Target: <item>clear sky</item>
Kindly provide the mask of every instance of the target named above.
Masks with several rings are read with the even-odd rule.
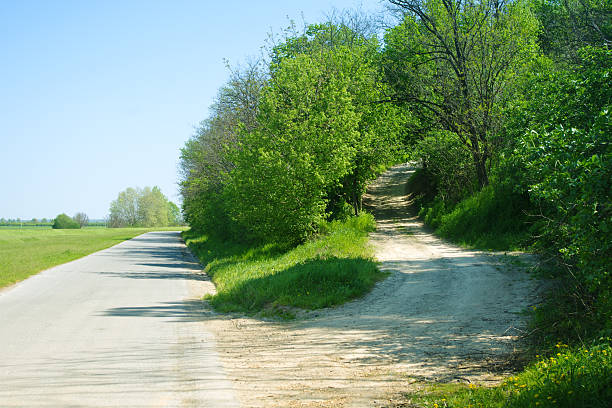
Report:
[[[159,186],[167,197],[178,203],[177,170],[179,150],[205,117],[218,89],[228,77],[223,58],[235,65],[259,54],[270,30],[277,32],[288,25],[288,17],[297,21],[318,22],[333,10],[360,8],[375,13],[385,7],[379,0],[243,1],[113,1],[109,0],[61,1],[0,0],[0,218],[52,218],[63,212],[72,215],[79,211],[87,213],[92,220],[107,216],[110,202],[126,187]]]

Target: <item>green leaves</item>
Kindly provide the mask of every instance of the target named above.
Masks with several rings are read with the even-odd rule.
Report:
[[[612,244],[607,233],[612,227],[612,205],[610,197],[612,182],[612,127],[610,123],[611,95],[607,80],[610,69],[610,51],[592,48],[581,51],[583,62],[576,70],[561,72],[549,77],[543,82],[536,82],[531,103],[531,131],[522,137],[513,157],[525,169],[521,183],[529,192],[532,199],[543,212],[540,227],[542,235],[539,241],[541,248],[555,250],[581,287],[592,294],[604,294],[612,288],[609,272],[612,255]]]
[[[245,135],[242,143],[233,156],[236,167],[231,174],[231,181],[226,190],[232,203],[230,211],[231,216],[258,238],[297,241],[301,240],[313,232],[315,227],[324,216],[326,189],[333,185],[350,170],[356,151],[354,146],[358,136],[357,130],[360,117],[352,104],[353,96],[349,93],[350,79],[339,67],[338,60],[342,58],[341,53],[322,51],[313,55],[301,54],[293,58],[282,60],[274,76],[262,96],[258,121],[260,125],[258,129]]]

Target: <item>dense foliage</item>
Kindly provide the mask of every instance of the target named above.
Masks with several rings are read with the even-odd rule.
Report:
[[[522,170],[517,178],[520,186],[528,191],[538,211],[534,213],[540,235],[536,242],[537,249],[559,257],[561,268],[575,282],[577,295],[584,301],[587,311],[605,324],[608,334],[612,329],[612,278],[610,274],[612,255],[612,241],[609,236],[612,229],[612,204],[610,199],[612,184],[612,127],[610,123],[612,96],[610,89],[612,54],[608,49],[586,48],[579,51],[580,64],[543,78],[539,77],[532,84],[526,111],[531,114],[526,118],[528,131],[520,138],[512,158]]]
[[[563,304],[573,304],[571,312],[551,314],[548,329],[570,327],[574,340],[612,333],[611,220],[612,160],[610,118],[610,45],[612,5],[606,0],[477,0],[393,0],[398,24],[378,32],[358,18],[305,26],[301,33],[294,29],[269,49],[268,58],[233,72],[196,135],[186,143],[181,155],[181,187],[185,217],[193,228],[226,238],[298,244],[319,231],[324,221],[359,214],[366,184],[388,164],[410,157],[421,166],[408,186],[421,216],[444,236],[467,245],[498,249],[530,248],[545,255],[566,291]]]
[[[376,64],[379,48],[377,38],[343,24],[310,25],[303,34],[293,33],[272,49],[266,75],[259,66],[233,73],[229,83],[222,89],[209,119],[204,122],[198,134],[188,141],[181,155],[182,189],[186,219],[195,228],[234,238],[297,243],[316,232],[322,220],[359,214],[366,183],[397,155],[403,123],[409,122],[410,116],[393,105],[379,103],[383,98],[379,71]],[[235,98],[231,95],[251,95],[247,98]],[[231,122],[225,128],[217,124]]]

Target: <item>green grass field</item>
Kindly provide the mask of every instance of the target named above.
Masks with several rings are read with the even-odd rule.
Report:
[[[294,317],[294,309],[315,309],[337,305],[365,294],[386,275],[379,271],[373,259],[373,249],[368,245],[367,232],[375,227],[372,215],[365,214],[344,222],[335,221],[324,225],[325,233],[293,249],[274,244],[255,246],[220,241],[189,231],[184,234],[187,244],[206,267],[205,271],[212,276],[218,293],[208,299],[217,310],[224,312],[239,312],[289,318]]]
[[[96,227],[72,230],[55,230],[48,228],[18,228],[0,228],[0,287],[4,287],[20,281],[45,269],[80,258],[91,253],[104,249],[149,231],[159,230],[160,229],[134,228],[112,229]],[[179,230],[184,228],[174,227],[169,230]]]

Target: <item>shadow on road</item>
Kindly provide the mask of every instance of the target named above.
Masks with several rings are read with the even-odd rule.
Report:
[[[196,299],[190,300],[161,303],[153,306],[131,307],[119,307],[106,310],[101,315],[105,316],[124,317],[151,317],[168,318],[176,322],[209,320],[215,314],[210,308],[205,301]]]

